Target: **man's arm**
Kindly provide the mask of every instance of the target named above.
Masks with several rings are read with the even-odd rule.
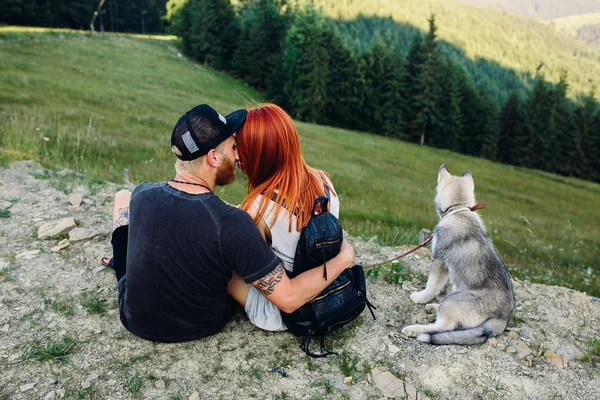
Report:
[[[281,310],[287,313],[291,313],[314,298],[323,290],[346,269],[352,267],[354,264],[355,253],[351,245],[344,241],[339,254],[331,260],[327,262],[328,280],[323,279],[323,273],[320,267],[314,268],[303,273],[292,279],[288,278],[282,265],[277,266],[273,271],[252,283],[268,300]]]

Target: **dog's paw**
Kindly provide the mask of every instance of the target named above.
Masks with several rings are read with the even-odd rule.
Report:
[[[415,303],[420,304],[424,304],[430,301],[435,297],[433,296],[432,296],[424,290],[422,291],[414,292],[410,295],[410,299]]]
[[[431,338],[429,334],[425,333],[422,333],[418,335],[417,338],[418,341],[426,343],[430,343],[431,342]]]
[[[416,337],[418,336],[420,332],[416,329],[416,325],[412,325],[406,327],[401,330],[401,333],[409,337]]]
[[[439,306],[439,304],[435,303],[428,303],[430,304],[426,304],[425,308],[427,311],[437,313]]]

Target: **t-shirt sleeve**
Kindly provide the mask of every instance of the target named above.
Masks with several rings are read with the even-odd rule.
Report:
[[[281,262],[264,240],[259,230],[252,219],[246,212],[236,209],[221,228],[221,250],[225,260],[242,278],[247,283],[253,282],[263,277],[273,271]]]

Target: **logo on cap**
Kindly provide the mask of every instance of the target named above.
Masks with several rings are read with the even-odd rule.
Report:
[[[227,124],[227,122],[226,118],[219,113],[217,111],[218,117],[224,124]]]

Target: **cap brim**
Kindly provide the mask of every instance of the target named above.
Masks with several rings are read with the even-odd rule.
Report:
[[[248,113],[246,109],[241,109],[233,112],[226,116],[225,118],[227,122],[227,126],[230,131],[230,135],[236,132],[244,123],[246,119]]]

